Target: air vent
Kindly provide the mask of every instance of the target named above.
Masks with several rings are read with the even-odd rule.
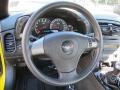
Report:
[[[103,35],[108,35],[109,36],[116,35],[120,34],[120,25],[115,24],[111,23],[102,23],[100,22],[99,24],[101,28]]]
[[[7,33],[4,37],[5,50],[5,51],[9,53],[13,53],[14,52],[16,48],[15,47],[15,41],[14,37],[12,33]]]
[[[113,29],[113,31],[116,32],[120,32],[120,26],[118,25],[114,25],[113,23],[113,27],[112,25]]]

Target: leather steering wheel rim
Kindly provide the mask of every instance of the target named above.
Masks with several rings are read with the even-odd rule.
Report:
[[[75,83],[83,79],[89,75],[93,70],[99,61],[100,59],[103,46],[101,45],[103,45],[102,34],[100,28],[98,24],[92,15],[84,8],[76,4],[69,2],[57,2],[47,5],[44,7],[38,10],[37,12],[33,13],[29,19],[26,24],[23,32],[22,43],[22,48],[24,59],[26,64],[29,69],[33,74],[35,76],[40,80],[48,84],[58,86],[64,86],[66,85]],[[99,43],[98,47],[95,49],[95,53],[96,52],[91,64],[90,64],[86,70],[77,77],[76,78],[72,80],[62,81],[55,79],[49,77],[45,75],[40,71],[37,68],[32,61],[31,56],[32,54],[30,50],[29,41],[29,37],[31,29],[37,19],[41,17],[48,11],[55,8],[60,8],[63,7],[73,9],[81,13],[82,14],[90,21],[93,28],[95,35],[95,37],[98,41],[98,45]]]

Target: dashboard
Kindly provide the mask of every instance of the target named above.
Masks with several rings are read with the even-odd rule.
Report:
[[[74,18],[71,14],[63,10],[58,12],[56,11],[51,11],[54,13],[49,13],[49,15],[44,16],[37,19],[31,31],[30,41],[33,42],[38,39],[48,34],[53,33],[64,31],[71,31],[89,35],[92,31],[92,29],[90,25],[86,19],[81,16],[81,18],[78,18],[76,14],[76,18]],[[31,14],[20,14],[16,15],[12,15],[5,19],[0,22],[1,28],[0,32],[1,38],[2,42],[3,40],[4,48],[5,58],[12,63],[20,63],[24,62],[23,58],[21,45],[22,33],[24,29],[24,27]],[[96,15],[94,15],[95,18],[100,26],[103,36],[104,41],[104,45],[103,56],[101,61],[107,61],[110,55],[111,55],[115,58],[113,59],[118,59],[118,54],[119,52],[113,53],[119,48],[120,44],[120,20],[110,19],[108,15],[106,19],[105,17],[107,16]],[[116,17],[120,17],[120,16],[116,15],[111,15],[111,16]],[[85,27],[87,26],[88,28]]]

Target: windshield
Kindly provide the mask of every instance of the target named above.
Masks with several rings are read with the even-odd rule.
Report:
[[[61,0],[64,1],[68,1],[76,3],[81,5],[87,9],[91,12],[104,12],[102,11],[109,12],[115,12],[119,13],[120,9],[120,4],[119,6],[120,0]],[[60,0],[10,0],[9,3],[9,11],[10,13],[25,12],[32,12],[49,3],[53,2],[62,1]]]

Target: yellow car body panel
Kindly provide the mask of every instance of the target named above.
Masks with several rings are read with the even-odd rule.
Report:
[[[0,90],[4,90],[5,84],[6,69],[5,62],[3,52],[2,43],[0,41],[0,56],[1,60],[0,58],[2,67],[2,73],[0,75]]]

